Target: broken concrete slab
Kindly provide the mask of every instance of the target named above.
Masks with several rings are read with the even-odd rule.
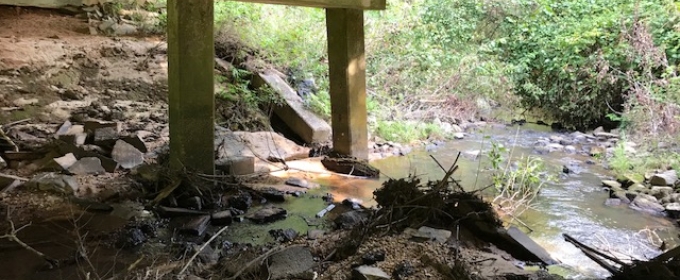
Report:
[[[43,191],[47,191],[68,194],[72,194],[76,193],[79,189],[79,185],[75,178],[71,177],[71,176],[53,173],[41,173],[43,174],[38,174],[29,180],[26,184],[29,188],[36,189]]]
[[[305,108],[303,101],[297,93],[287,83],[284,79],[274,71],[270,70],[266,70],[253,76],[253,84],[256,88],[268,85],[284,99],[284,105],[274,108],[274,113],[285,122],[288,127],[289,127],[308,144],[321,143],[329,140],[331,135],[331,126],[323,120]]]
[[[75,145],[61,141],[56,142],[60,153],[64,154],[73,153],[77,158],[90,157],[96,157],[100,159],[103,167],[108,172],[115,172],[115,171],[119,165],[115,160],[94,152],[84,150],[83,148],[75,146]]]
[[[78,160],[73,153],[69,153],[61,157],[53,158],[53,160],[57,165],[61,167],[62,170],[67,170],[78,161]],[[101,161],[99,163],[101,166]]]
[[[59,139],[66,142],[71,143],[77,146],[84,145],[87,139],[87,134],[84,129],[84,125],[73,125],[67,120],[57,131],[55,134],[55,138]]]
[[[255,157],[237,156],[236,157],[222,158],[215,160],[215,168],[218,170],[223,172],[228,175],[244,175],[251,174],[255,173]]]
[[[141,138],[139,135],[130,135],[132,136],[127,136],[121,137],[118,139],[124,141],[127,143],[133,146],[137,149],[143,153],[147,153],[148,152],[148,148],[147,148],[145,143]]]
[[[316,264],[314,257],[308,247],[296,246],[288,247],[282,251],[271,256],[270,261],[269,271],[271,279],[311,279],[304,276],[305,274],[310,273],[312,269]]]
[[[107,171],[102,167],[102,163],[100,159],[95,157],[84,157],[79,160],[72,165],[68,168],[68,172],[72,174],[79,175],[92,175],[103,174]]]
[[[217,157],[218,159],[240,157],[256,157],[260,159],[278,159],[287,161],[304,158],[308,158],[310,148],[299,146],[294,142],[274,132],[269,131],[251,132],[241,132],[217,131],[215,144]]]
[[[553,259],[550,255],[544,248],[539,245],[524,233],[517,228],[513,226],[507,229],[507,234],[515,241],[525,248],[528,252],[532,254],[543,262],[548,265],[558,264],[559,262]]]
[[[121,167],[127,169],[131,169],[138,166],[144,162],[144,154],[132,145],[122,140],[117,140],[113,148],[112,155],[113,160],[119,163]]]

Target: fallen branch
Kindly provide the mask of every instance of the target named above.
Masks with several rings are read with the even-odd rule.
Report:
[[[605,269],[611,273],[615,274],[619,272],[619,269],[618,269],[599,258],[600,257],[608,260],[618,264],[622,266],[622,267],[627,265],[621,261],[617,259],[600,252],[580,242],[574,238],[565,233],[564,232],[563,236],[567,242],[569,242],[573,244],[582,251],[585,255]]]
[[[221,229],[206,242],[199,248],[189,260],[182,269],[179,273],[179,275],[183,275],[188,268],[196,257],[215,239],[225,231],[228,227],[226,226]]]

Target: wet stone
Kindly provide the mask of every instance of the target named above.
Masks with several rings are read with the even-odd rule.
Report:
[[[271,206],[267,206],[254,212],[246,214],[246,218],[256,223],[260,224],[265,223],[269,223],[280,220],[285,219],[287,215],[287,211],[282,208]]]
[[[142,244],[142,243],[146,242],[147,238],[144,233],[140,228],[136,227],[125,227],[119,235],[116,243],[117,247],[124,248],[132,248]]]
[[[105,169],[102,166],[101,159],[94,157],[86,157],[80,159],[68,168],[68,172],[72,174],[79,175],[83,175],[102,174],[106,173]]]
[[[303,188],[309,188],[310,185],[308,181],[303,179],[292,177],[290,178],[288,178],[285,182],[285,184],[292,186]]]
[[[669,217],[673,219],[677,219],[680,218],[680,203],[674,202],[676,203],[670,203],[664,206],[665,210],[665,211]]]
[[[415,269],[413,265],[408,260],[404,260],[396,266],[392,274],[393,278],[397,280],[405,279],[405,278],[410,276],[414,274],[415,273]]]
[[[278,242],[288,242],[293,240],[298,237],[298,232],[293,229],[273,229],[269,231],[270,236],[271,236]]]
[[[385,260],[385,251],[383,250],[378,250],[376,251],[368,252],[362,256],[362,264],[365,265],[372,265]]]
[[[244,211],[249,209],[251,206],[253,202],[252,197],[249,193],[245,192],[241,192],[237,194],[232,196],[231,196],[227,199],[228,205],[233,208]]]
[[[210,221],[210,215],[201,215],[203,216],[198,216],[191,219],[187,222],[180,228],[180,232],[196,236],[202,236],[205,232]]]
[[[112,155],[113,160],[119,163],[121,167],[127,169],[131,169],[143,163],[144,161],[144,154],[133,146],[126,142],[121,140],[117,140],[113,148]]]

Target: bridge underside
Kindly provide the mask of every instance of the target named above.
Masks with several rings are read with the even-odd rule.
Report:
[[[185,168],[208,174],[214,174],[214,88],[213,83],[214,43],[214,7],[213,0],[168,0],[169,107],[171,159],[171,166],[180,169]],[[333,142],[334,150],[338,153],[364,159],[368,156],[368,146],[364,41],[364,27],[363,10],[385,9],[385,0],[241,0],[247,2],[316,7],[326,9]]]

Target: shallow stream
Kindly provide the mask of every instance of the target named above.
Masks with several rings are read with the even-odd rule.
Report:
[[[463,154],[459,162],[460,169],[454,175],[466,189],[471,190],[485,187],[491,183],[487,154],[493,142],[501,144],[511,151],[514,159],[529,156],[537,156],[543,160],[547,169],[558,176],[558,181],[543,188],[532,209],[526,212],[518,218],[529,226],[533,232],[519,224],[515,224],[541,245],[555,258],[562,262],[561,266],[550,268],[552,272],[574,279],[606,278],[610,274],[588,258],[578,249],[564,240],[562,234],[566,233],[580,241],[605,252],[609,251],[619,257],[630,256],[640,259],[651,258],[661,253],[656,247],[661,243],[658,239],[655,246],[650,243],[650,237],[659,237],[666,242],[667,248],[672,248],[678,244],[678,230],[668,219],[632,210],[625,205],[613,207],[603,204],[609,195],[601,188],[601,180],[611,174],[599,164],[588,164],[586,156],[557,152],[540,155],[532,148],[537,140],[559,134],[544,126],[526,125],[522,126],[491,126],[472,135],[468,139],[450,142],[429,151],[417,151],[405,157],[394,157],[373,161],[373,165],[386,175],[395,178],[416,174],[429,179],[441,179],[445,174],[429,155],[435,156],[445,167],[451,166],[459,151]],[[358,197],[371,206],[372,191],[389,177],[383,176],[380,181],[354,180],[344,179],[340,182],[326,182],[337,196]],[[578,174],[562,174],[564,164],[580,169]],[[657,234],[649,234],[653,230]]]

